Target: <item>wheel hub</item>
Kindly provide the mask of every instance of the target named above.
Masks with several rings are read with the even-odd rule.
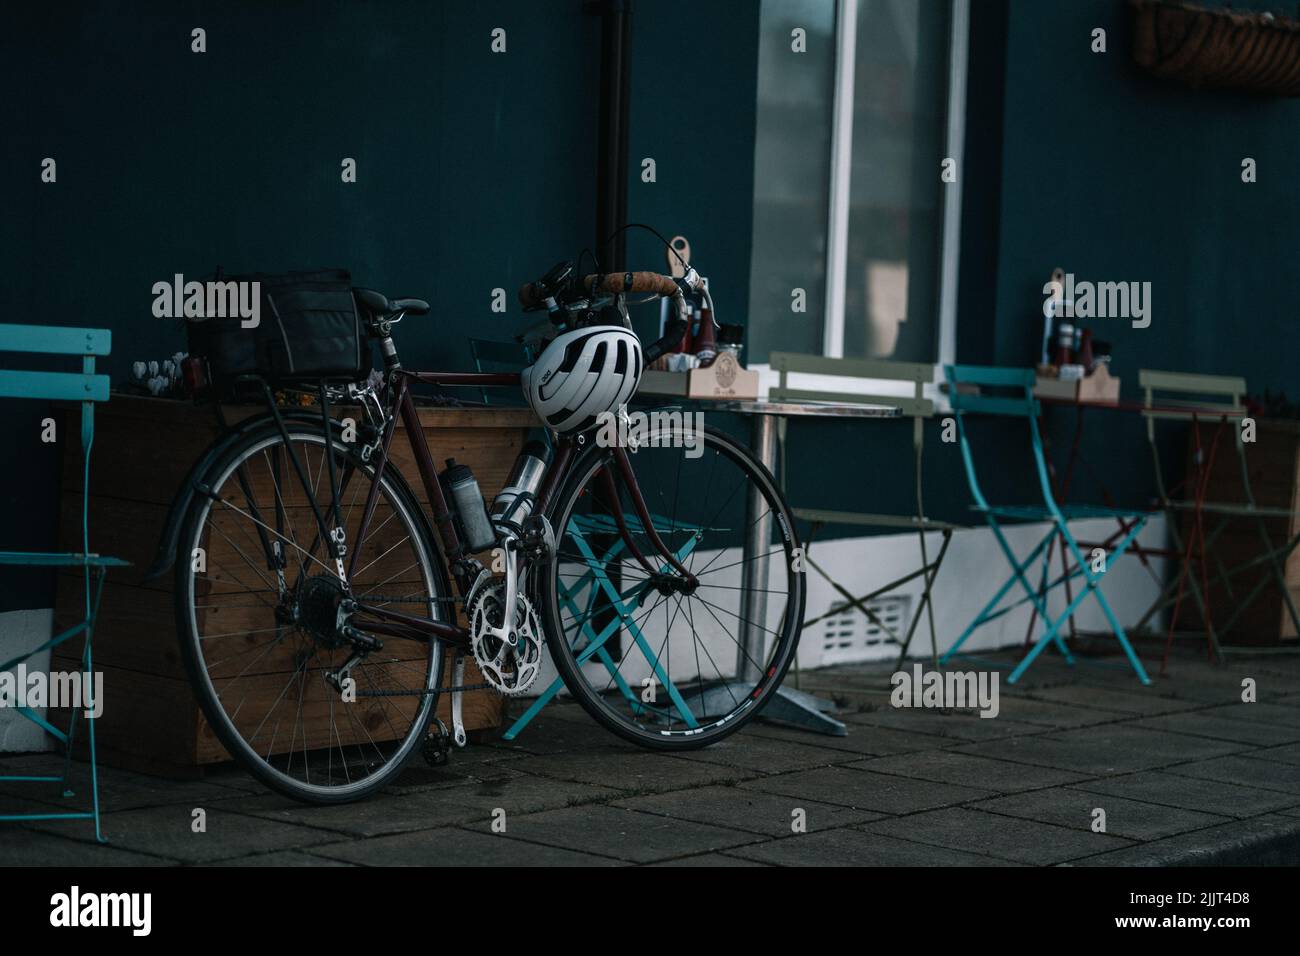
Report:
[[[347,645],[350,641],[342,634],[340,607],[347,594],[342,585],[334,576],[321,574],[309,578],[305,581],[298,602],[298,622],[305,632],[324,647],[333,649]]]

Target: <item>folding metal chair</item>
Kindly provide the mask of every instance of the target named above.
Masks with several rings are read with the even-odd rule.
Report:
[[[0,814],[0,821],[55,819],[93,819],[96,839],[102,842],[95,735],[92,639],[106,569],[127,566],[128,562],[90,553],[88,531],[88,482],[90,453],[94,435],[94,403],[109,400],[109,378],[94,373],[95,357],[109,354],[111,345],[109,330],[0,324],[0,352],[82,356],[82,373],[0,370],[0,397],[80,402],[82,406],[80,437],[83,457],[82,548],[80,553],[0,552],[0,566],[82,567],[85,578],[85,612],[82,620],[38,646],[0,664],[0,672],[8,671],[22,662],[80,636],[84,638],[82,661],[86,689],[85,704],[91,780],[91,810],[86,812],[59,812],[16,814]],[[0,776],[1,781],[60,783],[65,798],[74,794],[67,786],[78,721],[83,709],[73,701],[68,729],[65,733],[29,707],[17,708],[20,714],[40,727],[66,747],[62,776]]]
[[[672,711],[689,726],[696,726],[696,717],[642,632],[637,617],[641,587],[637,584],[622,593],[610,576],[624,558],[625,543],[611,517],[597,515],[572,518],[567,530],[587,569],[572,582],[558,579],[558,591],[561,603],[575,619],[583,622],[575,639],[583,642],[577,657],[578,663],[585,664],[594,658],[609,672],[612,685],[627,699],[634,712],[646,712],[661,708],[642,702],[638,690],[631,687],[621,673],[621,668],[605,647],[624,631],[636,646],[669,696]],[[558,675],[503,735],[503,740],[512,741],[564,687]],[[653,527],[664,533],[689,529],[687,525],[652,515]],[[674,554],[679,561],[686,561],[699,542],[699,536],[691,536]],[[598,624],[592,610],[602,605],[612,611],[603,624]],[[632,514],[623,519],[634,533],[642,529],[639,520]]]
[[[937,641],[932,608],[932,588],[957,525],[925,517],[922,473],[924,421],[934,415],[933,402],[922,394],[925,385],[933,380],[934,371],[931,365],[880,360],[847,359],[778,352],[770,354],[770,366],[779,373],[779,384],[768,392],[770,401],[829,401],[892,406],[913,419],[913,442],[916,512],[912,515],[852,512],[793,507],[795,519],[811,522],[810,532],[804,542],[806,562],[844,598],[845,603],[804,622],[804,628],[852,608],[860,611],[900,647],[899,664],[903,662],[923,613],[928,620],[932,659],[937,658]],[[921,554],[920,567],[857,598],[833,578],[828,571],[810,557],[813,541],[820,529],[829,524],[916,530]],[[791,388],[787,379],[790,374],[815,374],[913,383],[912,396],[866,394]],[[920,577],[925,581],[922,596],[904,637],[899,635],[870,607],[868,603]],[[780,485],[785,491],[785,419],[779,419],[777,432],[780,455]],[[941,532],[942,541],[934,560],[930,560],[926,532]]]
[[[1190,591],[1206,630],[1210,653],[1223,660],[1219,634],[1228,634],[1243,612],[1258,598],[1270,581],[1277,586],[1292,623],[1300,633],[1300,620],[1286,584],[1284,564],[1300,542],[1300,535],[1287,537],[1277,545],[1269,535],[1265,519],[1294,517],[1292,509],[1258,507],[1251,483],[1240,423],[1249,414],[1241,400],[1247,389],[1243,378],[1180,373],[1145,369],[1139,371],[1139,382],[1144,392],[1144,411],[1161,508],[1167,513],[1169,534],[1179,561],[1178,571],[1143,617],[1139,628],[1160,610],[1171,605],[1162,670],[1166,666],[1185,590]],[[1181,483],[1183,496],[1176,499],[1167,485],[1157,449],[1155,421],[1172,420],[1190,424],[1193,447],[1190,472]],[[1244,502],[1207,501],[1208,483],[1223,433],[1230,432],[1238,461]],[[1214,544],[1237,519],[1252,519],[1262,543],[1261,553],[1229,569],[1214,552]],[[1213,585],[1222,585],[1235,604],[1232,614],[1220,630],[1215,628],[1209,596]],[[1232,591],[1232,579],[1251,569],[1265,569],[1248,593],[1241,597]],[[1204,421],[1217,424],[1208,450],[1202,447],[1200,425]],[[1186,536],[1180,528],[1180,517],[1191,512]],[[1219,519],[1207,536],[1205,518],[1212,515]],[[1209,572],[1212,561],[1216,569],[1212,577]]]
[[[1068,664],[1074,660],[1059,631],[1089,594],[1093,595],[1109,622],[1129,662],[1143,684],[1152,683],[1100,588],[1103,577],[1134,541],[1150,516],[1148,512],[1084,505],[1060,505],[1055,501],[1038,425],[1039,404],[1032,394],[1036,378],[1033,369],[945,365],[950,400],[956,419],[964,469],[977,511],[983,514],[999,546],[1012,568],[1011,575],[939,660],[941,666],[953,658],[975,629],[1029,601],[1043,618],[1045,631],[1008,677],[1008,684],[1014,684],[1049,643],[1054,643]],[[1030,433],[1034,463],[1043,500],[1043,505],[990,505],[980,488],[964,419],[967,412],[1026,419]],[[1102,571],[1093,571],[1069,527],[1068,521],[1096,517],[1118,518],[1132,524],[1111,555],[1105,556]],[[1075,565],[1040,588],[1033,587],[1025,573],[1059,534]],[[1018,559],[1009,544],[999,520],[1050,521],[1051,526],[1025,558]],[[1081,575],[1086,585],[1069,600],[1063,612],[1054,617],[1048,611],[1046,597],[1051,590]],[[1027,596],[995,611],[1004,597],[1018,583]],[[981,393],[988,388],[1004,389],[1008,394],[996,396]]]

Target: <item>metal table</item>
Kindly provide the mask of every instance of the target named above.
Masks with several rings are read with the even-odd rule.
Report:
[[[771,529],[771,512],[765,508],[761,492],[753,487],[748,496],[746,519],[748,530],[744,544],[741,604],[741,635],[737,653],[737,670],[740,681],[758,676],[751,661],[762,655],[763,631],[760,622],[765,621],[769,540]],[[901,417],[901,410],[895,406],[850,403],[737,400],[698,400],[698,404],[710,410],[736,413],[751,417],[751,448],[769,471],[776,475],[777,421],[795,417],[811,417],[856,419],[871,418],[887,419]],[[835,736],[847,736],[847,726],[827,713],[835,707],[832,702],[783,685],[770,698],[761,714],[765,718],[800,728]],[[715,692],[725,694],[735,689],[722,684]],[[751,685],[737,686],[741,692],[747,693]]]

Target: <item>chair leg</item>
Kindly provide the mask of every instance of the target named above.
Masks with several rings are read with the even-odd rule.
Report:
[[[1147,686],[1151,685],[1152,681],[1143,667],[1116,616],[1104,595],[1099,588],[1093,587],[1093,592],[1105,615],[1113,628],[1114,633],[1131,665],[1142,683]]]
[[[1013,569],[1013,573],[965,629],[954,644],[939,659],[939,665],[944,666],[957,652],[964,643],[977,628],[984,623],[990,613],[1018,580],[1030,591],[1032,601],[1035,596],[1023,577],[1022,570],[1035,560],[1054,534],[1054,530],[1048,533],[1022,562],[1017,562],[994,521],[990,517],[990,524]]]
[[[1041,542],[1032,555],[1020,566],[1012,559],[1014,577],[1018,580],[1035,609],[1042,615],[1045,625],[1049,619],[1045,593],[1040,595],[1033,588],[1023,573],[1043,546]],[[1073,665],[1073,657],[1060,635],[1058,628],[1053,628],[1051,632],[1052,640],[1068,665]],[[999,525],[991,520],[990,525],[1004,553],[1011,561],[1012,552]],[[1061,529],[1054,526],[1044,538],[1049,553],[1057,535],[1062,533]],[[1069,577],[1067,572],[1063,579],[1068,584]]]

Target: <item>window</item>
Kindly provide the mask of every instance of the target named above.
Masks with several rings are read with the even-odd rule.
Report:
[[[754,244],[751,265],[749,350],[760,364],[772,350],[930,362],[952,360],[959,184],[941,182],[941,160],[951,157],[959,174],[962,116],[947,104],[963,102],[967,0],[764,0],[761,10],[754,197]],[[806,53],[792,51],[795,29],[806,30]]]

